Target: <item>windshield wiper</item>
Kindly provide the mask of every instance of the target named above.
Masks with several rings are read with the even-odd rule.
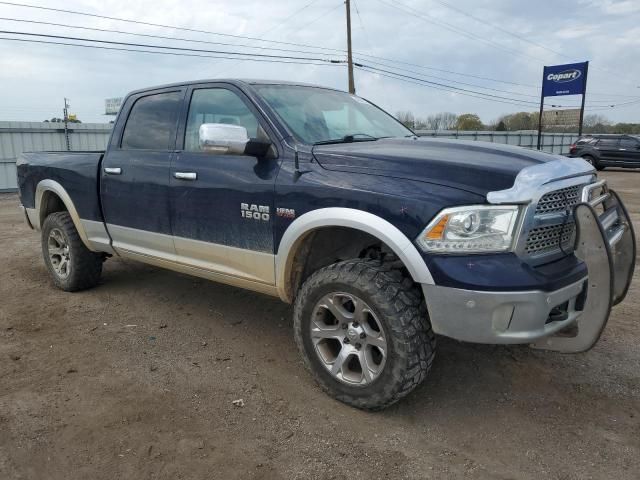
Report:
[[[341,143],[349,143],[365,141],[375,141],[382,137],[377,137],[364,133],[356,133],[352,134],[348,134],[343,137],[338,139],[334,139],[319,141],[314,143],[313,145],[319,145]],[[356,138],[361,136],[366,138]]]

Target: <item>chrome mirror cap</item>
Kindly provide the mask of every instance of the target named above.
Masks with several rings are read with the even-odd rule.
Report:
[[[199,143],[201,151],[219,154],[244,154],[246,146],[249,141],[248,133],[245,127],[236,125],[213,123],[205,124],[200,125],[199,132]]]

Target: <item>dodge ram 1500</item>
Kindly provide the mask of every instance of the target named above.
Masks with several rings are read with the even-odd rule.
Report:
[[[635,234],[623,203],[587,162],[510,146],[420,138],[384,111],[360,97],[332,89],[283,82],[218,80],[182,83],[136,91],[125,97],[105,152],[24,153],[18,161],[18,182],[26,222],[41,233],[43,257],[54,284],[70,292],[97,285],[106,258],[124,257],[278,297],[294,305],[293,332],[304,362],[321,387],[339,400],[360,408],[380,409],[400,399],[422,382],[434,361],[437,334],[468,342],[519,344],[565,352],[587,351],[598,340],[613,306],[625,297],[635,263]]]

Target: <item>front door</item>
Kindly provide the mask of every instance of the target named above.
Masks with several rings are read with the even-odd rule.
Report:
[[[131,97],[120,114],[127,116],[124,128],[114,132],[111,144],[102,163],[101,182],[101,196],[104,215],[115,250],[122,254],[134,254],[163,259],[172,259],[175,255],[171,227],[170,204],[170,164],[174,150],[178,119],[184,95],[184,89],[171,90]]]
[[[600,161],[601,160],[607,163],[615,162],[618,151],[619,145],[619,138],[601,138],[596,145],[597,151],[598,149],[601,155]]]
[[[279,164],[274,150],[265,159],[247,155],[209,153],[200,149],[198,131],[202,123],[222,123],[244,126],[251,138],[266,137],[267,131],[257,111],[243,93],[231,86],[213,86],[191,87],[188,93],[189,103],[183,137],[177,143],[183,147],[176,152],[171,171],[172,224],[177,261],[191,266],[230,277],[271,285],[275,284],[273,216],[275,180]]]

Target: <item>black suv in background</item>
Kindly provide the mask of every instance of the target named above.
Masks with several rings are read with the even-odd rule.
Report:
[[[592,164],[599,170],[609,167],[619,167],[640,168],[640,136],[616,134],[601,135],[589,135],[582,137],[574,144],[570,146],[569,157],[581,157]]]

